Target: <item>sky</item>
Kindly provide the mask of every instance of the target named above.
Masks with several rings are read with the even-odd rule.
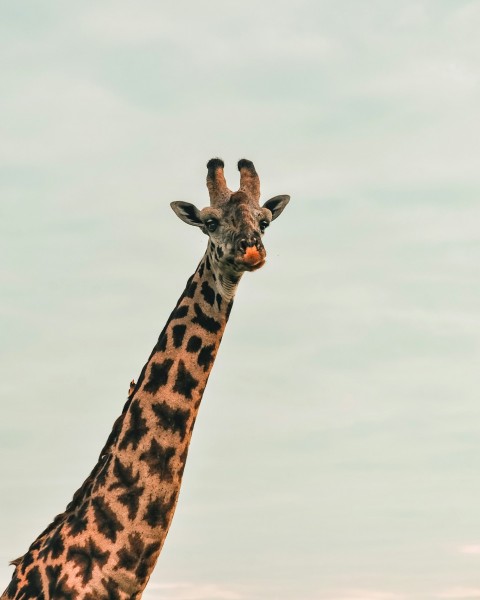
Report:
[[[11,578],[8,561],[21,554],[70,499],[92,467],[125,400],[130,379],[136,378],[207,242],[200,232],[178,221],[168,204],[177,199],[207,206],[206,161],[221,156],[230,188],[238,186],[237,159],[253,159],[261,179],[263,198],[290,193],[292,202],[266,233],[267,265],[241,281],[228,327],[197,419],[179,502],[166,544],[144,596],[145,600],[467,600],[480,599],[480,419],[478,362],[480,357],[480,175],[480,1],[340,0],[166,2],[149,0],[69,3],[25,1],[0,3],[0,326],[0,588]]]

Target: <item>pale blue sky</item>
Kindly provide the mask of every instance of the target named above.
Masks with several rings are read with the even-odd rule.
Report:
[[[1,341],[0,588],[11,577],[7,561],[22,553],[56,513],[61,512],[94,463],[126,396],[130,378],[136,377],[205,246],[203,235],[179,222],[168,206],[173,199],[206,205],[205,162],[214,155],[224,157],[229,187],[237,186],[236,160],[244,156],[254,161],[261,177],[264,198],[288,192],[293,200],[265,238],[269,259],[264,269],[244,277],[196,425],[178,509],[162,555],[144,597],[149,600],[467,600],[480,598],[480,503],[479,308],[480,2],[459,1],[216,1],[70,3],[27,1],[0,4],[0,145]]]

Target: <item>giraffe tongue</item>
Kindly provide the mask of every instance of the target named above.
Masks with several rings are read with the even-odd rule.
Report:
[[[261,256],[258,250],[255,246],[248,246],[243,256],[243,260],[250,265],[253,265],[261,261]]]

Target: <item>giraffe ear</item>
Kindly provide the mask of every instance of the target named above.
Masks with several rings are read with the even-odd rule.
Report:
[[[175,213],[181,220],[190,225],[197,226],[203,226],[203,223],[200,217],[200,213],[199,209],[192,204],[187,202],[180,201],[176,201],[169,204]]]
[[[288,203],[290,199],[290,195],[278,195],[266,201],[263,208],[269,209],[272,214],[272,220],[276,219],[282,212]]]

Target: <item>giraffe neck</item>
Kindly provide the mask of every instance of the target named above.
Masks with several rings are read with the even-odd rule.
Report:
[[[114,502],[122,483],[120,472],[127,469],[135,480],[135,491],[125,503],[130,523],[142,530],[145,537],[163,543],[174,511],[195,420],[232,306],[236,284],[225,289],[214,270],[208,250],[194,274],[189,280],[185,289],[161,334],[129,400],[129,406],[116,442],[107,460],[109,465],[105,467],[105,489],[113,488]]]
[[[17,568],[6,598],[23,598],[22,590],[34,587],[38,596],[43,598],[40,592],[56,586],[63,596],[87,600],[110,598],[139,598],[148,581],[166,537],[175,510],[193,428],[203,394],[230,312],[238,280],[224,278],[215,268],[212,256],[215,248],[211,244],[170,316],[100,456],[99,462],[67,508],[34,542],[25,556],[16,562]]]

